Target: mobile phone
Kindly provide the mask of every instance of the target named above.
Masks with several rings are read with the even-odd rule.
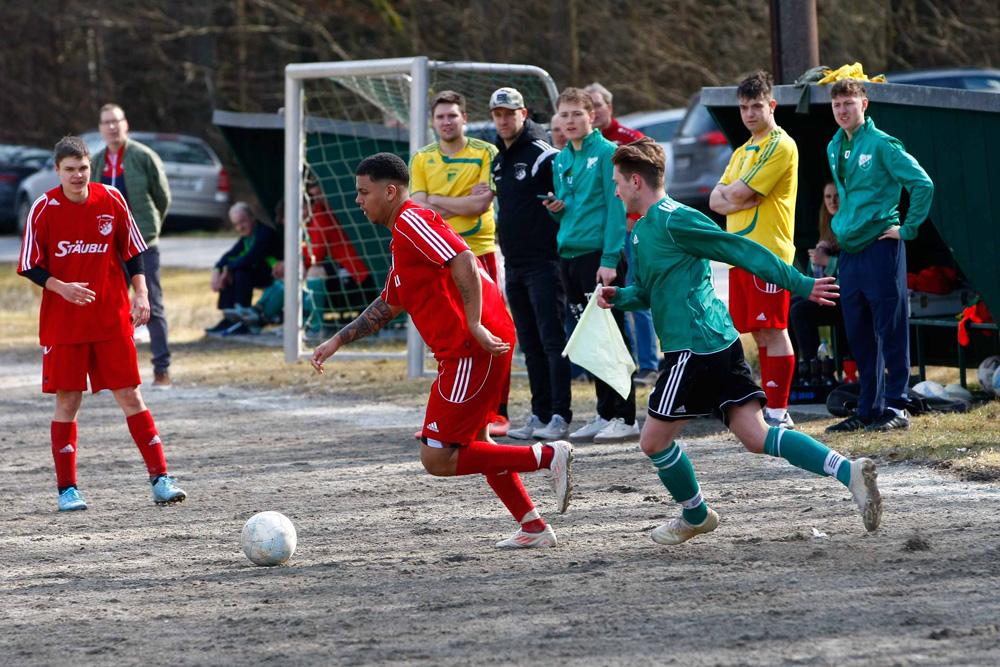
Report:
[[[555,200],[553,196],[551,195],[545,194],[547,195],[535,195],[538,199],[554,201]]]

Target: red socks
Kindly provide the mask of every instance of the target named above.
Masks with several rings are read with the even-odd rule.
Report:
[[[535,451],[535,447],[510,446],[477,441],[460,448],[456,469],[456,475],[482,474],[489,475],[502,474],[508,472],[534,472],[540,468],[539,461]],[[542,451],[552,448],[541,447]]]
[[[488,483],[518,523],[525,519],[529,519],[521,525],[525,532],[535,533],[544,530],[545,524],[534,511],[534,506],[523,485],[517,472],[507,474],[487,474],[486,478]]]
[[[147,467],[149,475],[153,476],[166,474],[167,468],[160,439],[150,412],[147,410],[127,418],[128,427],[132,437],[138,447]]]
[[[77,422],[60,422],[52,421],[51,426],[51,433],[52,451],[55,463],[57,478],[57,485],[60,489],[76,485],[76,460],[77,438]]]
[[[791,383],[795,366],[795,355],[787,355],[787,356],[769,357],[766,364],[767,372],[766,378],[762,378],[765,393],[767,397],[767,407],[774,409],[787,409]]]

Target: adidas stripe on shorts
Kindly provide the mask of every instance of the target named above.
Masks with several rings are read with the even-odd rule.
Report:
[[[485,352],[474,356],[455,359],[443,359],[439,361],[438,375],[431,389],[425,416],[422,441],[432,447],[443,447],[467,445],[473,442],[477,431],[495,419],[499,397],[508,377],[512,356],[512,351],[502,356],[493,356]]]
[[[661,372],[654,389],[648,400],[647,410],[650,417],[664,421],[674,421],[709,415],[717,412],[725,424],[729,422],[725,409],[733,405],[741,405],[751,400],[758,399],[762,406],[766,405],[766,395],[753,380],[751,369],[745,360],[741,343],[738,338],[729,347],[717,352],[708,354],[695,354],[687,350],[665,353]]]
[[[776,285],[768,283],[762,279],[737,267],[731,267],[729,274],[729,310],[736,329],[741,333],[748,333],[762,329],[787,329],[790,300],[790,293]]]

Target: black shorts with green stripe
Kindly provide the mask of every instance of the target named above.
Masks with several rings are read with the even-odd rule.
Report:
[[[767,404],[764,391],[754,382],[751,370],[745,359],[741,342],[738,338],[729,347],[717,352],[708,354],[695,354],[687,350],[665,353],[661,371],[655,387],[649,397],[647,407],[649,416],[662,421],[675,421],[716,414],[728,425],[728,408],[734,405],[741,405],[755,399],[759,400],[762,407]]]

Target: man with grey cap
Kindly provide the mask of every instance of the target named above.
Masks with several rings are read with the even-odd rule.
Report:
[[[493,162],[493,176],[499,205],[498,238],[505,261],[507,301],[513,316],[518,341],[525,356],[531,393],[531,414],[522,427],[508,430],[508,438],[556,440],[566,437],[572,417],[570,363],[560,355],[565,345],[566,295],[562,282],[556,243],[558,225],[542,204],[543,199],[553,193],[553,160],[558,151],[549,144],[546,129],[529,119],[521,93],[506,86],[491,95],[490,109],[498,134],[498,153]]]

